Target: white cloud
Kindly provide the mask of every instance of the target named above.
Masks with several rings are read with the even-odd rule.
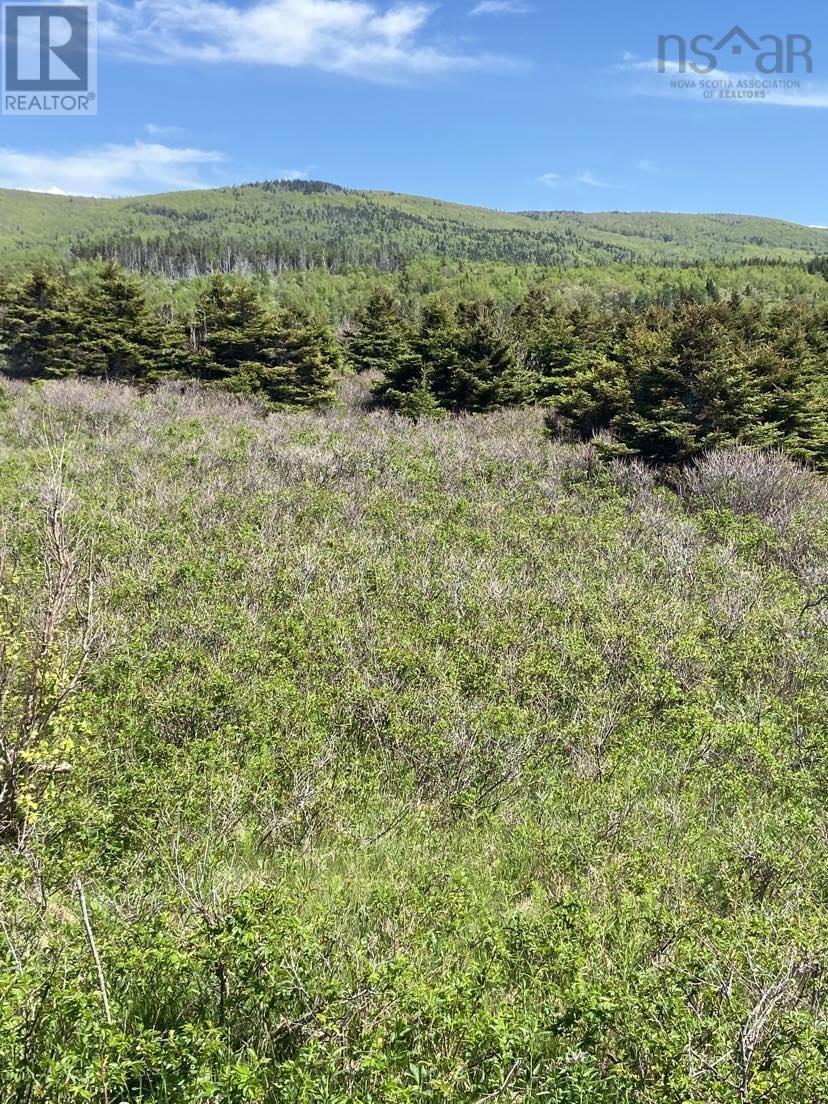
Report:
[[[635,166],[641,171],[650,174],[658,174],[660,170],[656,162],[647,158],[638,160]]]
[[[98,33],[102,42],[123,56],[146,61],[253,64],[266,66],[309,67],[366,79],[396,81],[413,76],[433,75],[491,67],[515,67],[508,59],[486,54],[469,54],[430,42],[425,36],[433,8],[421,3],[403,2],[387,9],[367,0],[259,0],[241,9],[224,0],[137,0],[132,6],[115,0],[102,0]]]
[[[305,169],[276,169],[275,178],[280,180],[297,181],[306,181],[310,179],[309,170]]]
[[[203,180],[201,172],[222,162],[224,158],[220,152],[189,148],[174,148],[160,144],[137,141],[130,145],[107,145],[70,154],[34,153],[0,147],[0,187],[25,189],[50,193],[101,196],[140,194],[150,191],[175,190],[208,186],[216,181]]]
[[[469,15],[473,17],[485,15],[522,15],[531,14],[534,9],[518,0],[482,0],[476,6],[469,11]]]
[[[184,133],[183,128],[177,126],[156,124],[151,122],[145,124],[144,129],[150,136],[157,137],[174,137],[179,136]]]
[[[824,109],[828,107],[828,86],[809,83],[803,85],[801,90],[795,90],[770,93],[766,99],[758,102],[768,103],[778,106]]]
[[[576,176],[576,182],[590,187],[606,189],[616,188],[617,185],[598,179],[589,170],[579,170]]]
[[[538,178],[538,182],[552,188],[585,186],[594,188],[613,189],[621,186],[598,179],[590,170],[580,169],[573,177],[566,177],[558,173],[550,172],[543,174]]]

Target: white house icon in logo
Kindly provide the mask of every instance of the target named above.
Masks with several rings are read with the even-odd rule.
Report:
[[[733,45],[730,48],[732,56],[738,56],[742,54],[743,47],[746,46],[755,53],[761,49],[760,45],[751,38],[740,26],[736,25],[717,43],[711,49],[718,54],[733,41]],[[738,39],[742,41],[735,41]]]

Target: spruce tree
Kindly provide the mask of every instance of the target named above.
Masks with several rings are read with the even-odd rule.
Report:
[[[82,325],[75,298],[65,281],[59,280],[38,266],[16,287],[7,289],[5,306],[0,317],[0,345],[4,349],[7,368],[10,374],[23,378],[64,378],[79,374],[78,333]]]
[[[279,368],[275,374],[276,387],[267,388],[268,369],[264,369],[262,374],[263,388],[272,403],[309,407],[322,406],[334,398],[333,384],[335,376],[341,369],[341,354],[334,335],[326,328],[312,320],[306,311],[299,308],[288,308],[273,319],[269,325],[274,341],[274,364]],[[288,368],[289,372],[285,375],[283,368]]]
[[[808,323],[794,312],[779,312],[771,321],[772,336],[751,354],[750,365],[762,406],[762,419],[772,437],[771,443],[781,446],[798,458],[823,468],[828,466],[828,388],[825,382],[824,332],[808,333]]]
[[[565,393],[569,387],[578,362],[585,351],[584,343],[576,332],[571,320],[556,311],[536,320],[533,326],[524,335],[527,365],[536,373],[540,396],[554,398]]]
[[[613,428],[623,443],[649,460],[660,462],[675,462],[691,449],[694,436],[693,418],[685,400],[687,388],[673,351],[669,321],[661,324],[651,316],[629,327],[619,351],[620,357],[630,388],[630,405],[615,421]]]
[[[648,459],[661,463],[684,463],[702,451],[734,443],[767,444],[762,418],[762,405],[738,335],[721,322],[715,306],[682,303],[672,318],[656,315],[661,324],[652,329],[647,323],[631,326],[624,345],[631,396],[631,410],[617,419],[616,426],[622,441]]]
[[[357,329],[348,341],[347,350],[348,362],[355,372],[385,373],[392,377],[404,369],[411,356],[410,335],[408,327],[402,318],[392,294],[387,288],[379,288],[370,298],[366,305],[357,315]]]
[[[92,283],[79,297],[80,330],[78,336],[78,356],[81,373],[109,379],[156,380],[179,367],[181,356],[174,334],[148,306],[143,288],[140,282],[112,263],[106,263],[100,269]]]
[[[305,312],[291,307],[274,316],[265,309],[254,286],[249,281],[221,276],[212,279],[200,304],[194,329],[195,346],[189,370],[204,379],[218,382],[238,393],[257,394],[275,406],[315,406],[332,399],[333,376],[340,363],[339,352],[332,334],[311,320]]]
[[[454,308],[443,300],[433,300],[425,306],[418,325],[412,334],[408,352],[398,358],[392,366],[386,369],[374,389],[374,394],[383,401],[413,416],[420,417],[440,411],[440,401],[436,394],[444,395],[448,393],[450,376],[457,366],[460,355],[461,333]]]
[[[547,394],[543,404],[551,409],[546,424],[561,436],[587,440],[600,431],[612,431],[619,420],[628,414],[630,409],[630,389],[627,374],[622,364],[613,356],[582,349],[576,353],[569,365],[566,376],[557,377],[555,391]]]
[[[517,357],[514,345],[500,324],[491,303],[470,303],[461,305],[457,313],[461,332],[457,363],[444,380],[434,379],[433,390],[441,406],[456,411],[481,412],[502,406],[532,401],[535,396],[534,379]]]
[[[249,377],[256,374],[253,366],[267,362],[272,352],[266,313],[257,293],[249,282],[221,275],[211,278],[197,309],[194,330],[195,344],[194,369],[202,378],[228,383],[236,389],[244,390],[250,382]]]

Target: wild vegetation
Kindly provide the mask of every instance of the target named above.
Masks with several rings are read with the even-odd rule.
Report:
[[[418,421],[368,407],[371,377],[346,377],[329,411],[268,413],[245,400],[168,382],[147,394],[119,384],[72,379],[5,383],[0,411],[0,1102],[213,1102],[502,1101],[802,1104],[828,1095],[825,897],[828,579],[828,492],[823,478],[775,451],[715,450],[661,481],[640,461],[619,461],[591,445],[549,440],[533,407]]]
[[[512,215],[320,184],[273,184],[116,201],[0,194],[0,830],[0,1104],[508,1104],[814,1104],[828,1098],[828,936],[825,924],[828,763],[828,284],[823,231],[733,216]]]
[[[317,406],[331,400],[334,376],[341,368],[340,351],[333,334],[298,307],[268,310],[250,281],[232,281],[218,275],[208,282],[185,319],[151,306],[140,283],[110,263],[104,263],[81,288],[38,267],[16,283],[0,287],[0,355],[9,374],[24,379],[87,377],[152,384],[168,377],[193,377],[217,383],[229,391],[254,395],[274,406]]]
[[[681,463],[712,448],[730,444],[785,448],[792,455],[820,466],[828,465],[828,389],[824,369],[828,352],[828,309],[801,304],[768,307],[734,294],[723,300],[712,292],[708,302],[680,301],[672,307],[613,312],[563,307],[556,298],[543,292],[529,294],[507,319],[490,302],[452,305],[439,299],[428,304],[415,325],[405,321],[388,291],[377,292],[369,302],[349,343],[349,358],[356,370],[383,370],[374,392],[383,401],[411,415],[486,410],[538,401],[549,408],[548,425],[553,432],[589,441],[599,433],[612,433],[616,455],[636,455],[654,463]]]
[[[360,191],[323,183],[272,181],[238,187],[103,200],[0,190],[0,258],[6,263],[47,259],[71,262],[94,259],[114,260],[132,270],[173,277],[188,277],[224,272],[241,273],[321,270],[343,272],[368,266],[390,273],[419,258],[561,266],[588,264],[665,264],[746,259],[808,260],[828,248],[828,232],[777,220],[731,215],[690,215],[655,213],[501,212],[394,193]]]
[[[547,408],[550,432],[577,440],[610,433],[614,452],[661,464],[682,463],[714,447],[733,444],[780,448],[818,467],[828,466],[828,389],[823,368],[828,354],[828,300],[776,303],[723,291],[710,279],[702,295],[684,294],[669,305],[570,302],[545,281],[527,290],[515,307],[492,300],[455,300],[443,294],[421,297],[412,315],[387,286],[376,289],[351,319],[340,318],[337,332],[302,307],[274,305],[259,281],[218,275],[200,283],[187,308],[180,302],[155,303],[142,283],[107,261],[76,277],[52,275],[41,267],[0,288],[0,354],[10,375],[25,379],[91,377],[153,385],[170,378],[196,378],[231,391],[255,396],[275,408],[319,406],[331,401],[333,381],[343,368],[343,350],[353,371],[376,373],[375,400],[416,418],[539,403]]]

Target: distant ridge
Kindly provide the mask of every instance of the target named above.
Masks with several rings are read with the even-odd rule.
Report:
[[[323,181],[273,180],[208,190],[178,192],[118,199],[95,199],[0,189],[0,263],[8,267],[38,259],[68,261],[101,257],[116,260],[131,269],[182,277],[217,270],[244,271],[325,268],[336,271],[362,267],[395,270],[416,257],[561,266],[624,264],[688,264],[710,261],[804,261],[828,251],[825,229],[745,215],[551,211],[503,212],[392,192],[354,190]]]

